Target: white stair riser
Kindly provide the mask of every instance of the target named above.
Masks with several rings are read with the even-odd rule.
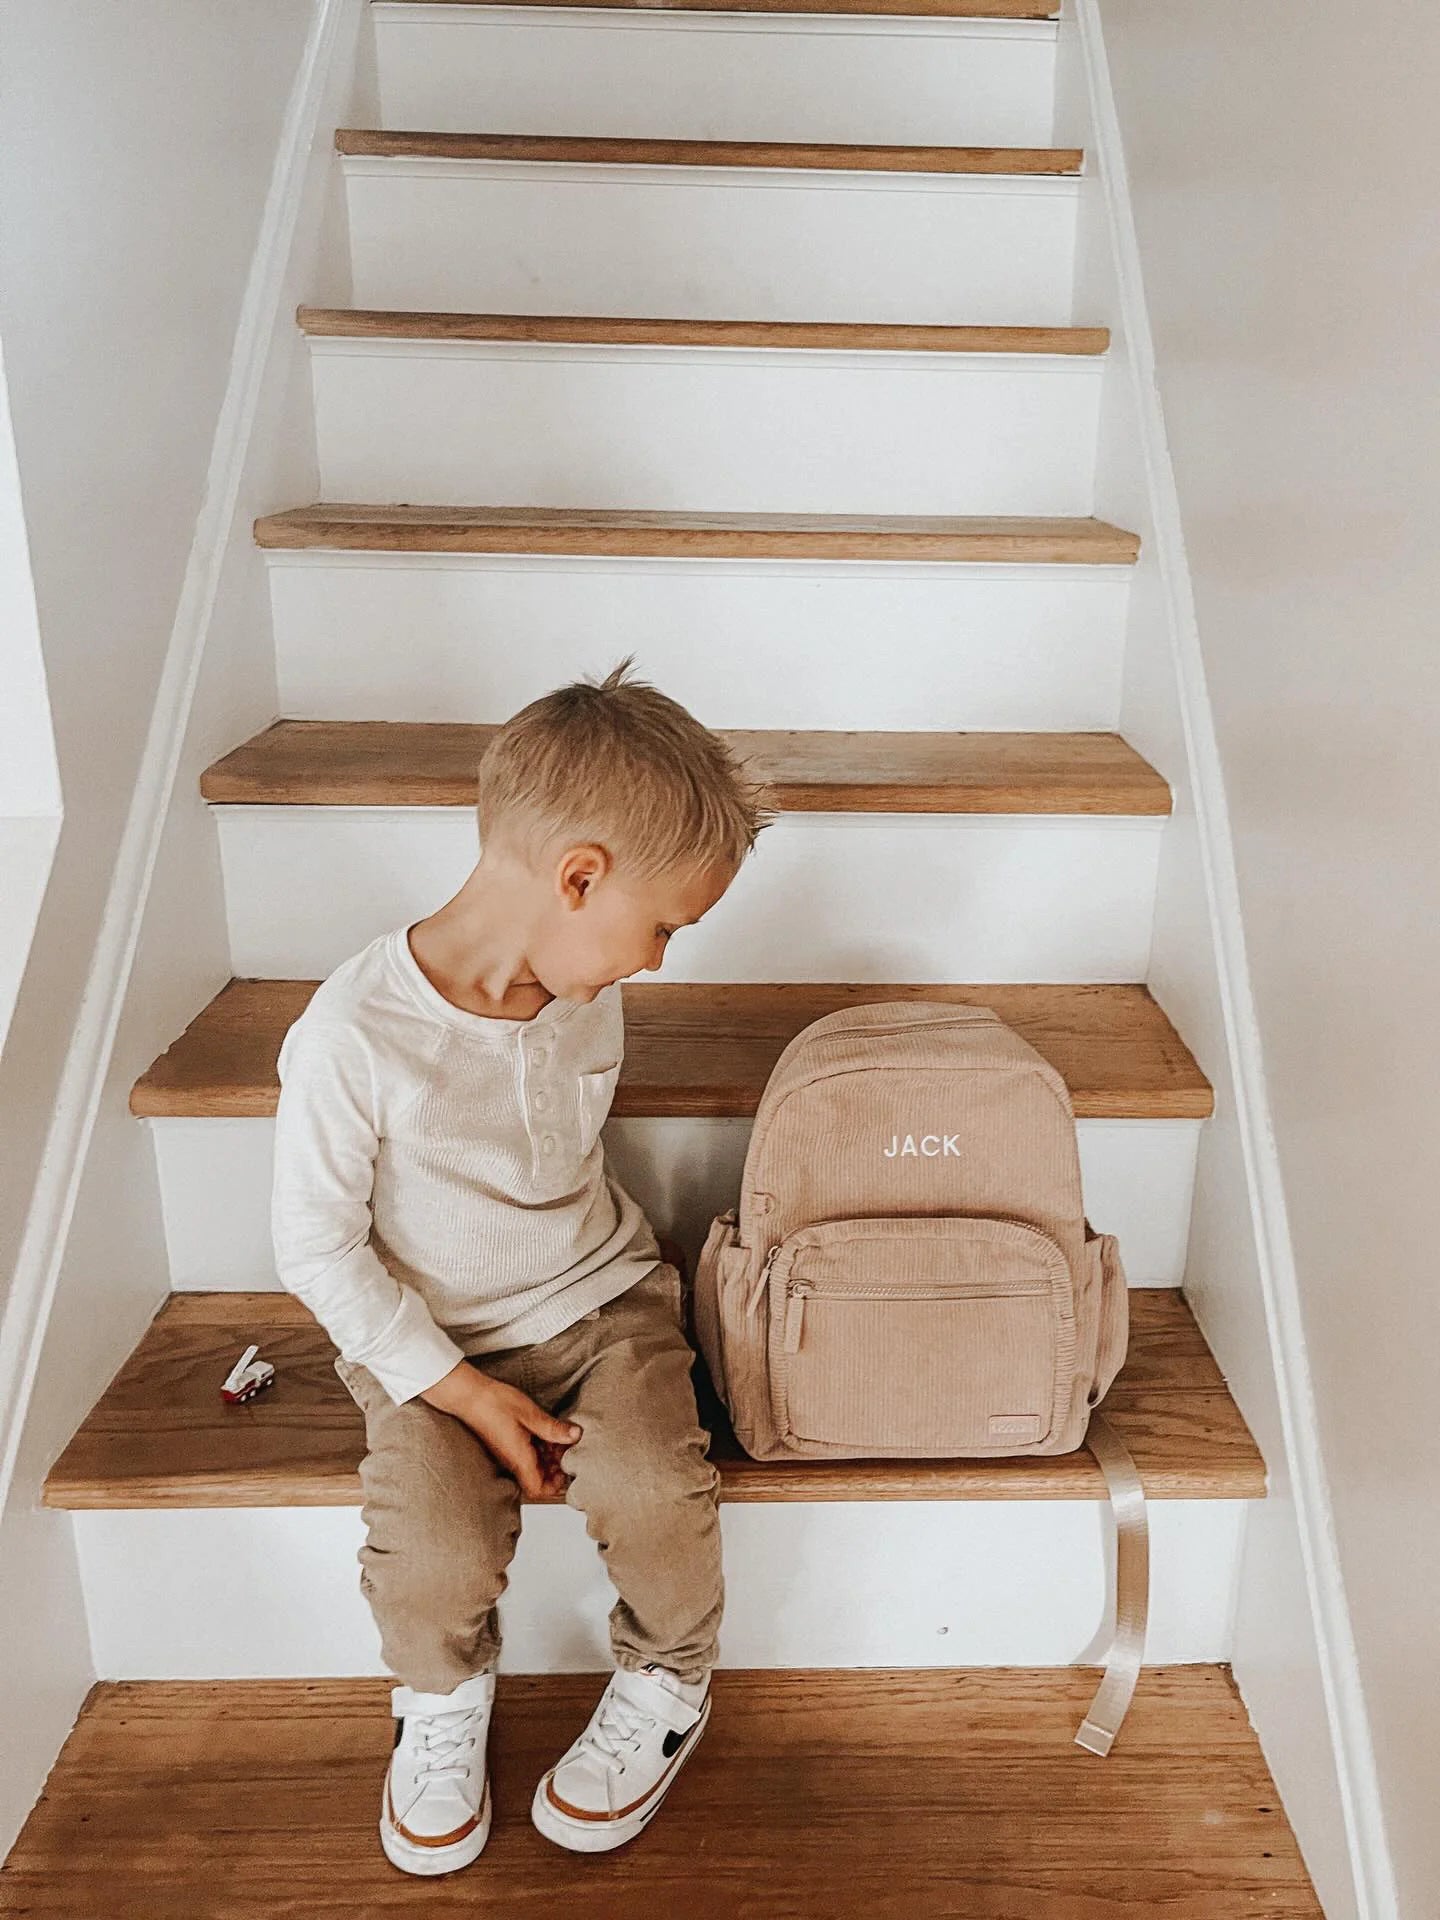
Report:
[[[1125,567],[758,563],[275,552],[268,555],[281,712],[296,718],[501,721],[544,692],[584,674],[599,678],[629,652],[639,672],[718,728],[1112,729],[1118,722],[1127,602],[1133,570]]]
[[[258,1119],[174,1119],[151,1122],[163,1204],[172,1285],[179,1290],[262,1290],[276,1287],[269,1224],[274,1122]],[[1086,1213],[1096,1228],[1118,1235],[1129,1281],[1136,1286],[1179,1285],[1183,1277],[1200,1121],[1081,1120],[1078,1133]],[[692,1267],[713,1215],[735,1203],[751,1126],[746,1118],[611,1118],[604,1129],[607,1163],[616,1178],[636,1197],[657,1229],[679,1240]]]
[[[312,359],[322,496],[334,500],[740,512],[1081,515],[1090,511],[1103,362],[1098,357],[930,353],[887,354],[315,340]]]
[[[604,136],[897,144],[1048,145],[1052,130],[1056,31],[1052,23],[788,15],[779,17],[529,8],[478,8],[374,5],[382,125],[388,128]]]
[[[727,1594],[720,1661],[733,1667],[1059,1665],[1099,1659],[1107,1640],[1108,1509],[1091,1501],[740,1504],[723,1508]],[[356,1554],[365,1534],[358,1508],[80,1512],[74,1518],[97,1673],[101,1679],[233,1678],[382,1673],[374,1624],[358,1586]],[[579,1514],[562,1509],[528,1510],[503,1610],[505,1668],[520,1671],[596,1671],[609,1665],[605,1618],[614,1596]],[[1230,1611],[1247,1502],[1165,1501],[1150,1502],[1153,1595],[1146,1655],[1152,1665],[1228,1658]]]
[[[1049,325],[1070,323],[1078,180],[490,162],[355,157],[346,160],[355,303],[365,307],[631,316]]]
[[[678,980],[925,980],[1123,982],[1145,977],[1162,820],[1073,816],[787,815],[767,827],[725,900],[671,941],[663,976]],[[318,978],[390,927],[421,918],[454,893],[478,857],[475,814],[460,808],[216,807],[235,974]]]

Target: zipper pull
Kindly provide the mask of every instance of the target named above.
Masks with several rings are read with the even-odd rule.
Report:
[[[798,1352],[801,1342],[805,1300],[810,1290],[802,1283],[797,1283],[790,1291],[788,1298],[783,1340],[784,1351],[789,1355]]]
[[[774,1242],[767,1251],[754,1286],[746,1304],[746,1314],[752,1316],[759,1310],[768,1286],[771,1269],[780,1251],[780,1242]]]

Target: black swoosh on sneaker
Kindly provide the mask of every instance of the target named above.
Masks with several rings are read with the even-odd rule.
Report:
[[[691,1736],[695,1729],[694,1726],[682,1733],[672,1729],[667,1730],[662,1740],[662,1752],[666,1759],[673,1757]]]

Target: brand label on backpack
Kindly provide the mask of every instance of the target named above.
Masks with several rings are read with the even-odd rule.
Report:
[[[1042,1434],[1041,1416],[1034,1414],[1014,1415],[993,1415],[989,1417],[987,1430],[991,1438],[999,1440],[1038,1441]]]
[[[933,1157],[960,1156],[957,1134],[924,1134],[918,1138],[912,1134],[901,1135],[891,1135],[890,1145],[881,1148],[885,1157],[905,1157],[914,1156]]]

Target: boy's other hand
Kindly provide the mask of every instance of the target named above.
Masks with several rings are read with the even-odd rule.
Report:
[[[560,1462],[563,1451],[580,1437],[580,1426],[549,1415],[519,1389],[491,1378],[464,1360],[420,1396],[428,1404],[461,1420],[481,1441],[499,1464],[511,1473],[528,1499],[564,1496],[570,1479]]]

